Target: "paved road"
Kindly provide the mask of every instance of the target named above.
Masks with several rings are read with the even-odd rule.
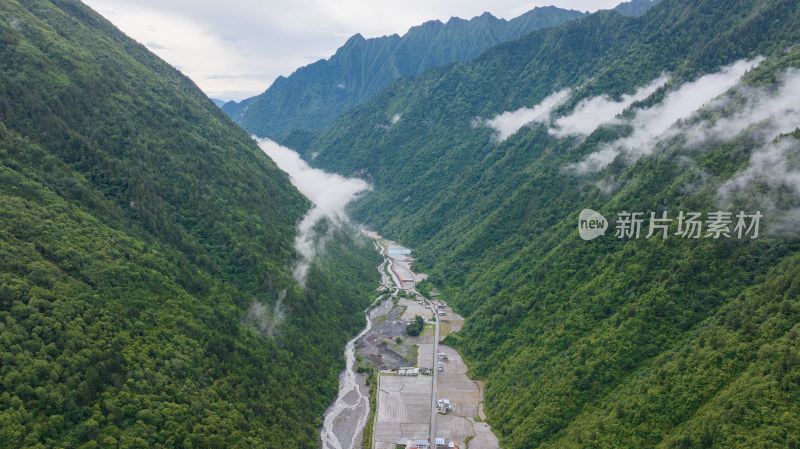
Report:
[[[435,447],[436,427],[437,410],[436,409],[437,386],[438,374],[438,360],[439,328],[439,320],[438,315],[432,303],[430,303],[433,310],[435,321],[435,333],[433,355],[434,359],[433,364],[433,380],[432,385],[431,428],[430,439],[431,447]]]

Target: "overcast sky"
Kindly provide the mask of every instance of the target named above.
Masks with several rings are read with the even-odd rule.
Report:
[[[445,21],[452,16],[468,19],[487,11],[498,17],[511,19],[537,6],[552,4],[563,8],[590,11],[610,8],[624,0],[552,0],[548,1],[504,0],[425,0],[388,1],[381,0],[82,0],[111,21],[119,28],[189,76],[211,97],[226,100],[239,100],[261,93],[280,75],[288,76],[297,68],[330,56],[353,34],[360,33],[368,38],[398,33],[402,35],[412,26],[434,19]]]

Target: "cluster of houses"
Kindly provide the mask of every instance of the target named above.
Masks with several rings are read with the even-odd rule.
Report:
[[[416,376],[420,374],[420,369],[415,367],[402,367],[398,369],[398,373],[397,374],[401,376]]]
[[[391,369],[387,370],[382,370],[380,374],[395,374],[401,376],[417,376],[421,374],[424,375],[428,375],[432,374],[431,368],[425,367],[420,368],[414,367],[401,367],[396,370]]]
[[[443,414],[447,414],[448,411],[452,410],[452,405],[449,398],[441,398],[443,399],[439,399],[436,403],[437,408],[437,412]]]
[[[397,447],[408,449],[430,449],[429,440],[415,440],[403,438],[396,443]]]
[[[435,438],[435,445],[431,447],[428,440],[417,439],[417,440],[402,438],[396,444],[397,447],[408,449],[458,449],[460,444],[456,441],[450,441],[444,438]]]
[[[448,441],[444,438],[436,438],[435,443],[436,443],[435,448],[436,449],[454,448],[458,448],[459,446],[458,442],[456,441]]]

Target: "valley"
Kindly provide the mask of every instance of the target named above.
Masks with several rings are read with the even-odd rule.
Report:
[[[795,0],[635,0],[614,6],[610,0],[553,0],[558,5],[581,5],[587,12],[550,6],[531,9],[496,0],[488,13],[470,2],[393,4],[252,2],[87,0],[116,19],[114,24],[80,0],[5,0],[0,3],[0,448],[224,448],[435,449],[800,448],[800,60],[800,3]],[[211,101],[211,90],[256,95],[241,101]],[[135,40],[117,25],[142,31]],[[452,17],[451,10],[466,11],[471,19]]]

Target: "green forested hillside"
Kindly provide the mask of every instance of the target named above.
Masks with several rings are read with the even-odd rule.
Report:
[[[76,0],[10,0],[0,3],[0,389],[0,447],[317,447],[322,412],[335,395],[345,340],[363,325],[361,310],[368,304],[367,292],[377,283],[373,251],[342,232],[328,246],[325,272],[313,268],[304,291],[291,278],[295,225],[311,205],[255,144],[186,78]]]
[[[401,79],[372,100],[347,112],[301,150],[318,166],[368,178],[376,189],[354,205],[353,214],[388,237],[415,248],[421,267],[468,322],[450,341],[464,354],[474,375],[486,380],[486,415],[504,447],[798,447],[800,440],[800,280],[800,239],[798,235],[800,120],[786,108],[764,116],[751,105],[779,96],[786,84],[796,85],[800,59],[800,5],[789,0],[664,0],[637,19],[606,11],[495,47],[472,62],[431,70],[416,78]],[[642,238],[619,239],[614,236],[614,216],[624,212],[718,211],[763,210],[762,232],[757,239],[676,237],[677,222],[671,223],[670,238]],[[565,117],[581,109],[583,100],[619,101],[664,74],[670,80],[630,106],[616,121],[610,120],[585,135],[557,136],[549,118],[522,128],[501,142],[485,123],[501,113],[540,105],[555,92],[569,89],[565,102],[552,108],[552,117]],[[672,94],[696,81],[700,87],[681,97],[685,103],[724,82],[708,77],[738,60],[764,57],[719,102],[710,98],[702,112],[670,119],[677,123],[649,147],[646,139],[595,171],[580,172],[574,167],[636,135],[636,129],[670,116]],[[577,232],[578,213],[585,208],[597,210],[612,222],[606,237],[582,241]],[[376,127],[397,113],[403,117],[390,129]],[[771,133],[770,119],[786,121],[780,131]],[[662,110],[662,115],[638,113]]]
[[[549,6],[536,8],[511,20],[499,19],[488,13],[466,20],[454,17],[445,23],[435,20],[413,27],[405,34],[366,39],[359,34],[354,35],[331,57],[300,68],[288,77],[279,77],[263,94],[238,102],[228,102],[222,109],[251,134],[279,138],[296,129],[317,130],[324,128],[334,119],[351,107],[370,98],[398,78],[418,74],[430,67],[471,59],[495,44],[517,38],[533,30],[556,25],[583,16],[582,12]]]

